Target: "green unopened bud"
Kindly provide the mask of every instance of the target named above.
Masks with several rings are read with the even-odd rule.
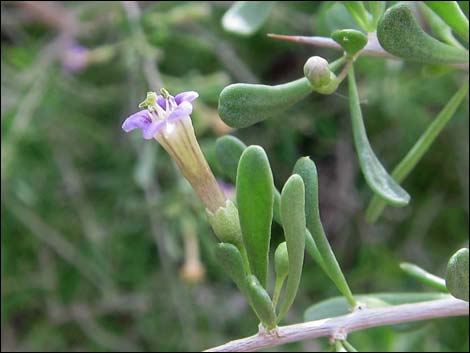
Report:
[[[342,30],[338,30],[333,32],[331,36],[333,40],[342,46],[347,56],[351,57],[355,55],[364,48],[368,41],[367,36],[363,33],[359,31],[352,29],[344,29]]]
[[[335,74],[330,70],[328,61],[321,57],[317,56],[313,56],[308,59],[304,66],[304,73],[314,91],[323,94],[331,94],[337,90],[339,83],[337,79]]]
[[[212,227],[214,232],[220,241],[225,243],[229,243],[234,245],[241,250],[243,247],[238,211],[233,202],[227,199],[225,207],[220,207],[214,212],[209,211],[211,210],[206,209],[208,220]]]
[[[286,242],[281,242],[276,249],[274,257],[275,265],[275,273],[276,277],[274,290],[273,301],[273,305],[276,307],[278,303],[283,285],[286,278],[288,274],[289,266],[289,262],[288,255],[287,246]]]
[[[335,92],[337,89],[340,83],[340,81],[336,79],[336,75],[332,73],[331,74],[331,80],[327,85],[315,88],[314,90],[319,93],[322,94],[329,95]]]
[[[313,88],[324,86],[330,83],[331,79],[331,73],[328,61],[321,57],[317,56],[313,56],[308,59],[304,66],[304,75],[309,81]]]
[[[289,265],[287,247],[286,242],[281,242],[283,243],[279,244],[275,252],[275,269],[277,279],[278,277],[284,280],[288,273],[288,269]]]

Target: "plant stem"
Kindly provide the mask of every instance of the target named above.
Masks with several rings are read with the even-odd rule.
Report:
[[[356,348],[351,345],[348,341],[345,340],[342,342],[344,347],[345,347],[348,352],[358,352]]]
[[[344,340],[349,333],[375,327],[447,317],[464,316],[469,315],[469,303],[464,301],[449,297],[450,298],[374,309],[365,309],[343,316],[286,326],[278,327],[274,334],[261,333],[234,341],[206,350],[208,352],[249,352],[281,345],[287,343],[323,337],[331,337]]]

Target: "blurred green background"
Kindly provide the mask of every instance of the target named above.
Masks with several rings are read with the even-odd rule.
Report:
[[[248,144],[263,145],[269,156],[277,186],[282,186],[299,156],[310,155],[319,168],[321,213],[327,234],[355,293],[430,290],[402,274],[398,262],[411,261],[442,277],[449,257],[458,249],[468,245],[469,209],[469,147],[468,102],[461,108],[403,186],[413,195],[410,207],[387,210],[375,226],[364,223],[364,211],[372,195],[360,173],[351,136],[346,84],[331,96],[310,95],[283,115],[235,132],[222,123],[217,114],[217,98],[223,87],[233,82],[277,84],[301,77],[303,64],[313,54],[334,60],[340,52],[270,39],[265,33],[329,35],[332,30],[355,26],[341,5],[328,6],[319,2],[277,2],[263,28],[252,37],[240,37],[224,32],[219,21],[231,2],[1,2],[1,343],[2,351],[197,351],[257,332],[257,321],[242,296],[213,260],[214,237],[206,221],[204,210],[165,152],[153,141],[144,141],[138,132],[126,134],[121,131],[122,120],[137,110],[147,91],[163,84],[172,94],[191,89],[200,92],[192,117],[198,137],[217,177],[224,178],[214,158],[215,138],[230,132]],[[438,77],[424,76],[421,65],[361,57],[356,68],[369,138],[377,154],[389,171],[400,160],[458,87],[463,73],[454,71]],[[377,328],[350,335],[350,342],[361,351],[468,351],[468,318],[443,319],[399,328]],[[306,307],[338,293],[309,257],[306,261],[299,295],[285,322],[300,322]],[[277,347],[278,351],[328,349],[326,338]],[[187,262],[194,257],[195,245],[199,245],[200,267]],[[273,229],[275,243],[281,238],[280,228]]]

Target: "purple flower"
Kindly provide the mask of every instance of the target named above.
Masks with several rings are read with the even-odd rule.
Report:
[[[123,123],[122,129],[127,132],[138,128],[142,130],[143,139],[150,139],[155,138],[170,155],[176,163],[183,175],[190,183],[208,210],[214,212],[221,207],[225,207],[226,199],[209,167],[197,141],[190,117],[192,110],[192,101],[198,97],[198,93],[193,91],[184,92],[173,97],[163,88],[160,96],[153,92],[148,92],[145,101],[140,104],[139,108],[146,108],[128,117]]]
[[[191,102],[199,96],[197,92],[193,91],[182,92],[174,97],[170,95],[164,90],[162,90],[162,95],[158,95],[154,92],[149,92],[146,100],[138,106],[147,106],[147,109],[142,110],[128,117],[123,123],[122,128],[126,133],[137,128],[142,129],[142,135],[144,139],[150,139],[154,138],[156,134],[163,130],[164,132],[169,133],[175,128],[174,124],[179,120],[188,118],[192,112],[192,106]]]

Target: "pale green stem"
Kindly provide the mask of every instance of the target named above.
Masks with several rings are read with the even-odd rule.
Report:
[[[345,347],[348,352],[358,352],[357,349],[354,348],[348,341],[344,340],[342,343],[344,347]]]
[[[448,292],[445,280],[428,272],[420,267],[414,264],[408,263],[401,263],[400,268],[408,275],[416,279],[424,284],[446,293]]]

